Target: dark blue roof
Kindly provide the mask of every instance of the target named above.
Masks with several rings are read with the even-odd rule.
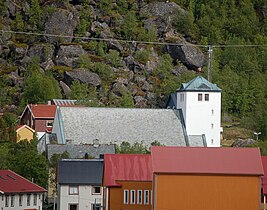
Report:
[[[77,160],[63,160],[59,161],[58,168],[58,183],[62,185],[63,184],[68,184],[87,185],[102,185],[103,169],[103,160],[99,159],[99,160],[92,159],[94,160],[80,159],[81,160],[75,159]]]

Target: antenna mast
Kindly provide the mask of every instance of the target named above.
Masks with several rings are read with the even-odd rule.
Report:
[[[212,82],[211,81],[212,79],[211,75],[212,61],[212,57],[213,49],[212,45],[209,45],[208,48],[208,81]]]

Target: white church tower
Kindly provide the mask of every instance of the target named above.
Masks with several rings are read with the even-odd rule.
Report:
[[[221,89],[204,78],[199,76],[187,83],[183,83],[179,89],[177,89],[177,109],[181,109],[182,111],[186,129],[189,140],[197,136],[201,136],[205,138],[208,147],[220,147],[220,134],[222,130],[221,125]]]

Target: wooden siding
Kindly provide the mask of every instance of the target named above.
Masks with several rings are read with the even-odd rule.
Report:
[[[34,137],[34,132],[28,128],[26,127],[25,127],[21,128],[21,129],[17,131],[17,142],[21,141],[22,140],[27,140],[29,141],[33,139]]]
[[[171,209],[184,210],[225,210],[256,210],[260,209],[260,178],[257,176],[240,176],[208,175],[161,175],[154,175],[154,184],[153,184],[155,196],[154,198],[155,202],[153,208],[155,210]]]
[[[150,202],[152,186],[152,182],[130,182],[123,181],[119,182],[122,186],[123,187],[110,187],[109,190],[109,199],[108,197],[109,204],[109,208],[105,210],[151,210],[151,202]],[[136,199],[135,204],[130,204],[130,190],[135,190],[136,192]],[[149,190],[149,205],[145,205],[144,202],[144,190]],[[129,190],[129,204],[124,204],[124,190]],[[143,190],[142,197],[142,204],[137,204],[137,197],[138,199],[137,192],[139,190]]]

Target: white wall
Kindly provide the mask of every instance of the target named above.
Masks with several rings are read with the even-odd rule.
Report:
[[[177,92],[177,108],[182,108],[185,121],[187,133],[189,135],[200,135],[205,134],[208,147],[220,147],[220,133],[221,129],[220,125],[221,119],[221,92]],[[180,94],[185,94],[185,101],[183,102],[180,101]],[[202,101],[198,101],[198,94],[203,94]],[[205,101],[205,94],[209,94],[209,101]],[[212,126],[213,123],[213,128]]]
[[[42,210],[42,204],[43,194],[41,193],[36,193],[37,195],[37,202],[35,206],[34,203],[34,195],[35,194],[31,193],[30,200],[30,206],[27,205],[27,194],[22,194],[22,206],[19,206],[19,194],[14,194],[14,205],[15,206],[11,207],[11,195],[9,195],[8,203],[8,207],[5,206],[5,199],[6,201],[5,195],[0,195],[0,210],[16,210],[33,209]]]
[[[93,210],[92,208],[92,204],[96,203],[100,203],[102,207],[103,204],[102,201],[103,189],[101,186],[101,193],[99,194],[93,194],[93,187],[88,185],[80,185],[79,188],[79,194],[77,195],[69,195],[69,186],[67,185],[61,185],[59,186],[58,197],[59,202],[58,206],[58,210],[68,210],[69,208],[69,204],[78,204],[78,209],[81,210]]]

